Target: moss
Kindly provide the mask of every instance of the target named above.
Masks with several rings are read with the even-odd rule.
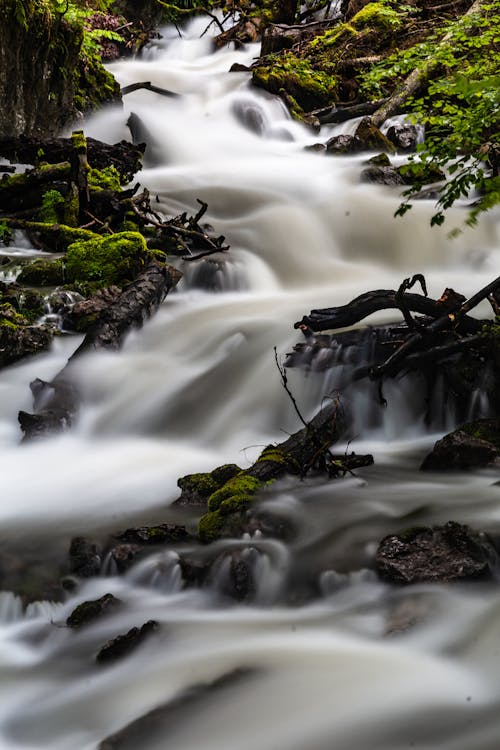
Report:
[[[38,217],[41,222],[56,224],[62,219],[62,207],[64,204],[65,200],[61,193],[57,190],[49,190],[42,195],[42,205],[38,213]]]
[[[106,190],[120,191],[122,184],[122,178],[116,167],[112,165],[101,170],[92,168],[89,174],[88,184],[90,189],[99,190],[107,189]],[[134,223],[132,231],[137,231],[137,227]]]
[[[98,54],[82,57],[74,77],[74,104],[77,110],[84,112],[97,109],[105,103],[112,101],[121,101],[120,87],[113,75],[105,69]]]
[[[288,53],[280,56],[276,55],[269,56],[266,66],[259,66],[253,70],[253,83],[275,94],[279,94],[281,88],[295,100],[300,107],[306,111],[334,102],[336,98],[337,82],[335,78],[323,70],[313,68],[309,61]]]
[[[79,130],[77,131],[73,131],[72,136],[71,134],[72,148],[78,153],[86,153],[87,147],[87,142],[83,130]]]
[[[224,519],[220,512],[221,511],[216,511],[207,513],[200,518],[198,528],[198,534],[201,542],[207,544],[215,541],[220,538],[224,525]]]
[[[336,27],[327,31],[323,34],[316,37],[309,43],[309,52],[314,56],[321,54],[326,50],[330,51],[349,39],[354,39],[358,34],[357,30],[350,24],[346,23],[342,23]]]
[[[142,235],[137,232],[124,232],[102,237],[96,235],[92,240],[75,242],[68,247],[65,262],[67,279],[69,283],[76,282],[89,282],[95,284],[98,288],[116,284],[120,286],[134,279],[142,270],[151,257]]]
[[[461,426],[460,430],[471,436],[488,442],[495,446],[500,451],[500,421],[493,419],[483,419],[467,423]]]
[[[371,2],[364,6],[351,20],[351,25],[356,29],[373,28],[383,30],[396,30],[400,27],[402,22],[400,17],[394,9],[388,5],[382,2]]]
[[[220,488],[229,480],[241,472],[241,468],[234,464],[227,464],[216,468],[211,472],[193,474],[182,477],[178,480],[177,484],[184,494],[192,498],[195,497],[198,502],[206,501],[215,492]]]
[[[208,505],[209,511],[214,511],[219,509],[224,501],[231,499],[237,498],[241,501],[245,500],[254,495],[262,485],[261,481],[254,477],[242,472],[228,481],[219,489],[214,492],[208,499]]]
[[[59,259],[53,260],[37,259],[24,266],[18,277],[19,283],[37,287],[54,286],[64,283],[65,278],[63,260]]]

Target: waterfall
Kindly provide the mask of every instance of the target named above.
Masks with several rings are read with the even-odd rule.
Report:
[[[120,577],[110,561],[102,575],[68,591],[63,604],[24,605],[22,599],[0,593],[0,746],[6,750],[95,750],[104,739],[158,708],[153,718],[111,747],[151,750],[247,750],[380,750],[497,750],[500,686],[494,657],[500,623],[500,594],[494,584],[447,587],[422,585],[396,591],[367,571],[379,538],[404,526],[453,520],[483,527],[500,523],[495,470],[449,476],[418,473],[419,462],[437,436],[425,424],[422,388],[414,382],[390,386],[383,415],[368,388],[355,391],[353,448],[376,455],[374,468],[337,482],[285,480],[268,490],[267,512],[300,530],[293,539],[269,540],[256,534],[228,547],[225,541],[194,551],[187,541],[180,550],[212,563],[211,576],[200,589],[183,587],[177,552],[157,553],[140,560]],[[184,280],[142,330],[130,333],[121,351],[82,355],[75,369],[82,395],[81,419],[70,433],[20,446],[16,411],[31,408],[29,381],[54,377],[78,343],[74,337],[59,337],[50,352],[3,370],[0,386],[0,446],[2,564],[36,569],[58,555],[75,535],[105,536],[136,524],[176,521],[177,478],[233,461],[246,468],[265,446],[300,428],[275,366],[273,347],[284,357],[299,339],[292,325],[312,308],[341,305],[368,289],[397,288],[404,277],[424,272],[431,296],[439,297],[446,285],[469,296],[494,276],[500,260],[499,232],[496,215],[482,217],[478,227],[451,240],[447,233],[464,222],[461,209],[453,209],[444,227],[429,228],[433,205],[422,200],[402,219],[392,218],[400,200],[392,190],[359,183],[363,157],[328,157],[305,148],[332,135],[329,127],[317,135],[291,119],[280,100],[252,87],[247,73],[228,72],[234,62],[248,64],[259,54],[256,46],[214,52],[202,18],[192,21],[180,35],[170,28],[137,59],[114,62],[110,67],[122,85],[146,80],[180,95],[171,99],[141,89],[124,97],[124,108],[109,107],[85,121],[86,134],[112,143],[131,136],[125,122],[134,112],[150,140],[144,168],[137,178],[158,199],[157,208],[167,215],[196,210],[196,198],[209,204],[205,219],[232,246],[224,262],[178,263]],[[95,654],[109,640],[149,620],[160,628],[127,658],[108,666],[96,666]],[[311,415],[336,384],[330,373],[290,371],[292,389],[304,412]],[[76,604],[108,594],[118,597],[122,605],[109,616],[75,632],[64,625]],[[254,604],[233,603],[226,591],[235,560],[253,583]],[[485,409],[480,394],[473,394],[470,408]],[[17,241],[9,256],[30,251]],[[440,426],[454,417],[444,410]],[[381,312],[372,321],[390,319]]]

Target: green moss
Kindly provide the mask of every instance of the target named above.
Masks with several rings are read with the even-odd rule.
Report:
[[[254,495],[261,486],[262,488],[262,483],[256,478],[242,472],[228,481],[219,489],[214,492],[208,499],[208,505],[209,511],[215,511],[222,507],[223,502],[230,499],[237,503],[243,502]],[[226,510],[230,505],[226,505]]]
[[[313,68],[309,61],[290,53],[286,54],[269,56],[266,66],[259,66],[253,70],[253,83],[275,94],[279,94],[280,90],[284,89],[297,103],[303,110],[308,111],[335,101],[337,88],[337,81],[334,77],[323,70]]]
[[[19,283],[37,287],[54,286],[64,283],[65,279],[63,260],[59,259],[53,260],[37,259],[24,266],[18,277]]]
[[[500,450],[500,423],[498,420],[490,419],[483,419],[467,423],[461,426],[459,429],[469,435],[476,438],[487,441]]]
[[[400,27],[402,22],[400,17],[394,9],[388,5],[382,2],[371,2],[364,6],[351,20],[351,25],[356,29],[372,28],[384,30],[396,30]]]
[[[87,143],[85,135],[83,130],[79,130],[77,131],[73,131],[72,136],[71,134],[72,148],[78,153],[85,153],[87,149]]]
[[[202,502],[207,499],[230,479],[241,472],[241,468],[234,464],[226,464],[215,469],[211,472],[191,474],[180,478],[177,483],[180,489],[187,495],[196,497],[198,501]]]
[[[92,168],[89,174],[88,184],[90,189],[99,190],[107,189],[105,190],[121,191],[122,179],[116,167],[112,165],[101,170]],[[137,231],[137,227],[134,223],[132,231]]]
[[[215,541],[220,538],[224,525],[224,519],[219,510],[214,512],[210,512],[202,516],[199,521],[198,530],[199,539],[203,543],[207,544]]]
[[[42,201],[42,205],[38,213],[38,217],[41,222],[55,224],[59,222],[62,216],[62,207],[64,204],[65,200],[61,193],[57,190],[49,190],[43,194]]]
[[[65,262],[67,279],[69,283],[76,282],[91,282],[100,287],[110,286],[114,284],[120,286],[134,279],[143,269],[147,262],[151,259],[151,255],[146,246],[144,238],[137,232],[124,232],[103,237],[97,236],[88,241],[79,241],[72,244],[68,247]]]
[[[358,34],[357,30],[350,24],[346,23],[342,23],[336,27],[327,31],[323,34],[317,36],[309,43],[309,52],[314,56],[322,53],[326,50],[330,51],[349,39],[350,38],[354,39]]]

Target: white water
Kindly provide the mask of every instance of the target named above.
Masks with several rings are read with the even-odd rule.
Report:
[[[355,450],[372,450],[376,467],[334,484],[289,482],[270,492],[269,509],[300,524],[300,535],[293,545],[257,538],[251,541],[258,578],[255,606],[233,606],[217,594],[227,572],[223,543],[207,554],[222,555],[212,589],[183,591],[174,552],[150,557],[123,577],[98,578],[84,584],[64,605],[31,605],[26,611],[11,594],[0,595],[0,747],[9,750],[89,750],[123,726],[188,689],[241,668],[252,671],[175,712],[129,747],[187,750],[327,750],[403,750],[492,750],[498,748],[500,687],[496,658],[500,641],[500,595],[496,585],[448,588],[421,586],[395,592],[366,571],[380,536],[406,525],[454,520],[493,530],[500,525],[498,474],[493,470],[465,476],[419,475],[418,464],[436,436],[424,433],[422,394],[413,386],[388,388],[389,408],[372,423],[375,395],[357,394]],[[197,39],[205,21],[199,21],[179,40],[171,32],[142,59],[112,65],[122,85],[146,80],[182,94],[170,100],[142,90],[126,97],[124,111],[109,109],[86,123],[86,133],[113,142],[129,135],[125,124],[130,110],[139,115],[156,142],[149,163],[140,176],[167,214],[196,210],[196,197],[210,204],[206,219],[231,243],[227,272],[217,277],[218,294],[197,289],[194,271],[185,267],[185,280],[142,331],[130,335],[121,353],[94,354],[77,364],[84,400],[80,422],[71,434],[20,447],[16,411],[31,408],[29,381],[57,374],[76,344],[74,339],[59,339],[51,353],[3,371],[0,386],[1,539],[7,550],[23,548],[33,561],[76,534],[122,529],[138,521],[167,521],[176,517],[168,505],[178,496],[177,477],[232,461],[246,467],[263,446],[298,428],[274,363],[273,345],[284,355],[298,339],[292,324],[312,308],[342,304],[369,288],[395,288],[405,276],[424,271],[432,297],[448,286],[470,295],[496,274],[499,262],[498,226],[493,216],[451,242],[446,233],[464,220],[457,211],[443,229],[428,228],[433,206],[419,203],[402,221],[391,219],[399,200],[392,192],[359,184],[360,159],[334,159],[306,152],[303,147],[329,135],[316,136],[289,120],[280,102],[250,87],[247,74],[227,72],[234,61],[248,63],[259,49],[211,53],[209,39]],[[150,619],[158,620],[161,629],[136,652],[114,666],[97,668],[93,657],[106,640]],[[78,633],[59,627],[78,602],[112,592],[126,603],[123,610]],[[292,372],[291,385],[305,412],[314,412],[328,387],[322,376]],[[241,113],[250,109],[262,127],[260,136],[241,125]],[[300,598],[312,589],[323,594],[306,605]],[[293,607],[285,603],[291,591],[298,597]]]

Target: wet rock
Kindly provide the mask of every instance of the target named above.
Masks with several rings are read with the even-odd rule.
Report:
[[[127,571],[135,561],[140,554],[144,549],[144,547],[137,544],[121,544],[114,547],[111,551],[110,555],[113,562],[114,562],[119,573],[123,573]]]
[[[180,478],[177,483],[182,492],[179,498],[175,501],[174,505],[206,507],[209,498],[215,491],[219,489],[229,480],[241,472],[241,468],[234,464],[226,464],[210,472],[187,475]]]
[[[241,558],[232,558],[230,568],[230,585],[231,583],[230,594],[238,601],[244,601],[250,599],[255,592],[255,584],[253,572],[251,567],[247,561]]]
[[[92,600],[84,602],[77,606],[68,617],[66,621],[67,626],[73,629],[78,629],[105,615],[109,614],[121,604],[120,600],[109,593],[96,600]]]
[[[39,353],[47,349],[50,345],[53,339],[54,332],[49,327],[45,326],[16,325],[5,319],[0,319],[0,367],[10,364],[26,356]]]
[[[363,151],[363,145],[359,138],[354,135],[341,134],[343,135],[334,136],[326,142],[326,151],[328,154],[339,155],[343,155],[353,153],[357,153]]]
[[[251,72],[251,68],[243,64],[239,63],[233,63],[229,71],[230,72]]]
[[[320,143],[316,143],[304,147],[305,151],[322,153],[326,151],[326,144]]]
[[[262,110],[251,101],[240,101],[233,102],[232,108],[232,112],[235,118],[244,128],[257,135],[261,135],[264,133],[266,126],[266,121]]]
[[[459,429],[445,436],[436,442],[431,452],[425,458],[420,468],[424,470],[436,471],[453,470],[460,470],[485,467],[495,461],[500,455],[498,448],[490,442],[467,432],[463,429]]]
[[[64,283],[65,279],[64,267],[62,259],[51,260],[37,259],[25,265],[18,277],[19,284],[26,284],[37,287],[52,286],[56,286]]]
[[[84,537],[76,537],[71,540],[69,552],[70,564],[70,572],[75,575],[85,578],[98,575],[101,569],[101,558],[99,546]]]
[[[206,582],[210,567],[210,562],[206,561],[200,561],[180,555],[179,563],[184,583],[187,587],[201,587]]]
[[[183,542],[192,538],[184,526],[180,526],[171,524],[161,524],[156,526],[132,528],[118,535],[117,538],[126,543],[133,545],[147,544],[152,545],[162,544]]]
[[[399,123],[389,127],[386,133],[387,138],[396,146],[397,150],[406,152],[414,150],[418,141],[418,130],[415,125],[408,123]]]
[[[380,184],[392,187],[406,185],[404,178],[399,173],[397,169],[391,166],[371,166],[361,171],[361,181],[374,184]]]
[[[454,522],[449,522],[443,526],[413,528],[399,534],[387,536],[380,542],[375,559],[378,574],[384,579],[393,583],[408,584],[422,582],[433,582],[440,583],[489,577],[499,562],[497,553],[489,537],[485,534]]]
[[[370,117],[364,117],[357,127],[355,132],[354,137],[359,139],[362,145],[363,150],[371,150],[380,152],[395,153],[395,147],[387,137],[373,124]]]
[[[386,153],[382,152],[368,159],[364,162],[367,166],[390,167],[391,165],[391,161]]]
[[[157,630],[159,626],[156,621],[150,620],[143,624],[140,628],[136,627],[132,628],[125,634],[119,635],[115,638],[107,642],[100,650],[96,656],[96,661],[101,664],[108,664],[124,657],[145,641],[151,634]]]
[[[117,300],[122,291],[116,286],[111,286],[96,292],[87,300],[81,299],[74,304],[66,308],[63,319],[64,325],[78,332],[87,332],[91,326],[97,323],[102,312],[110,307]]]

